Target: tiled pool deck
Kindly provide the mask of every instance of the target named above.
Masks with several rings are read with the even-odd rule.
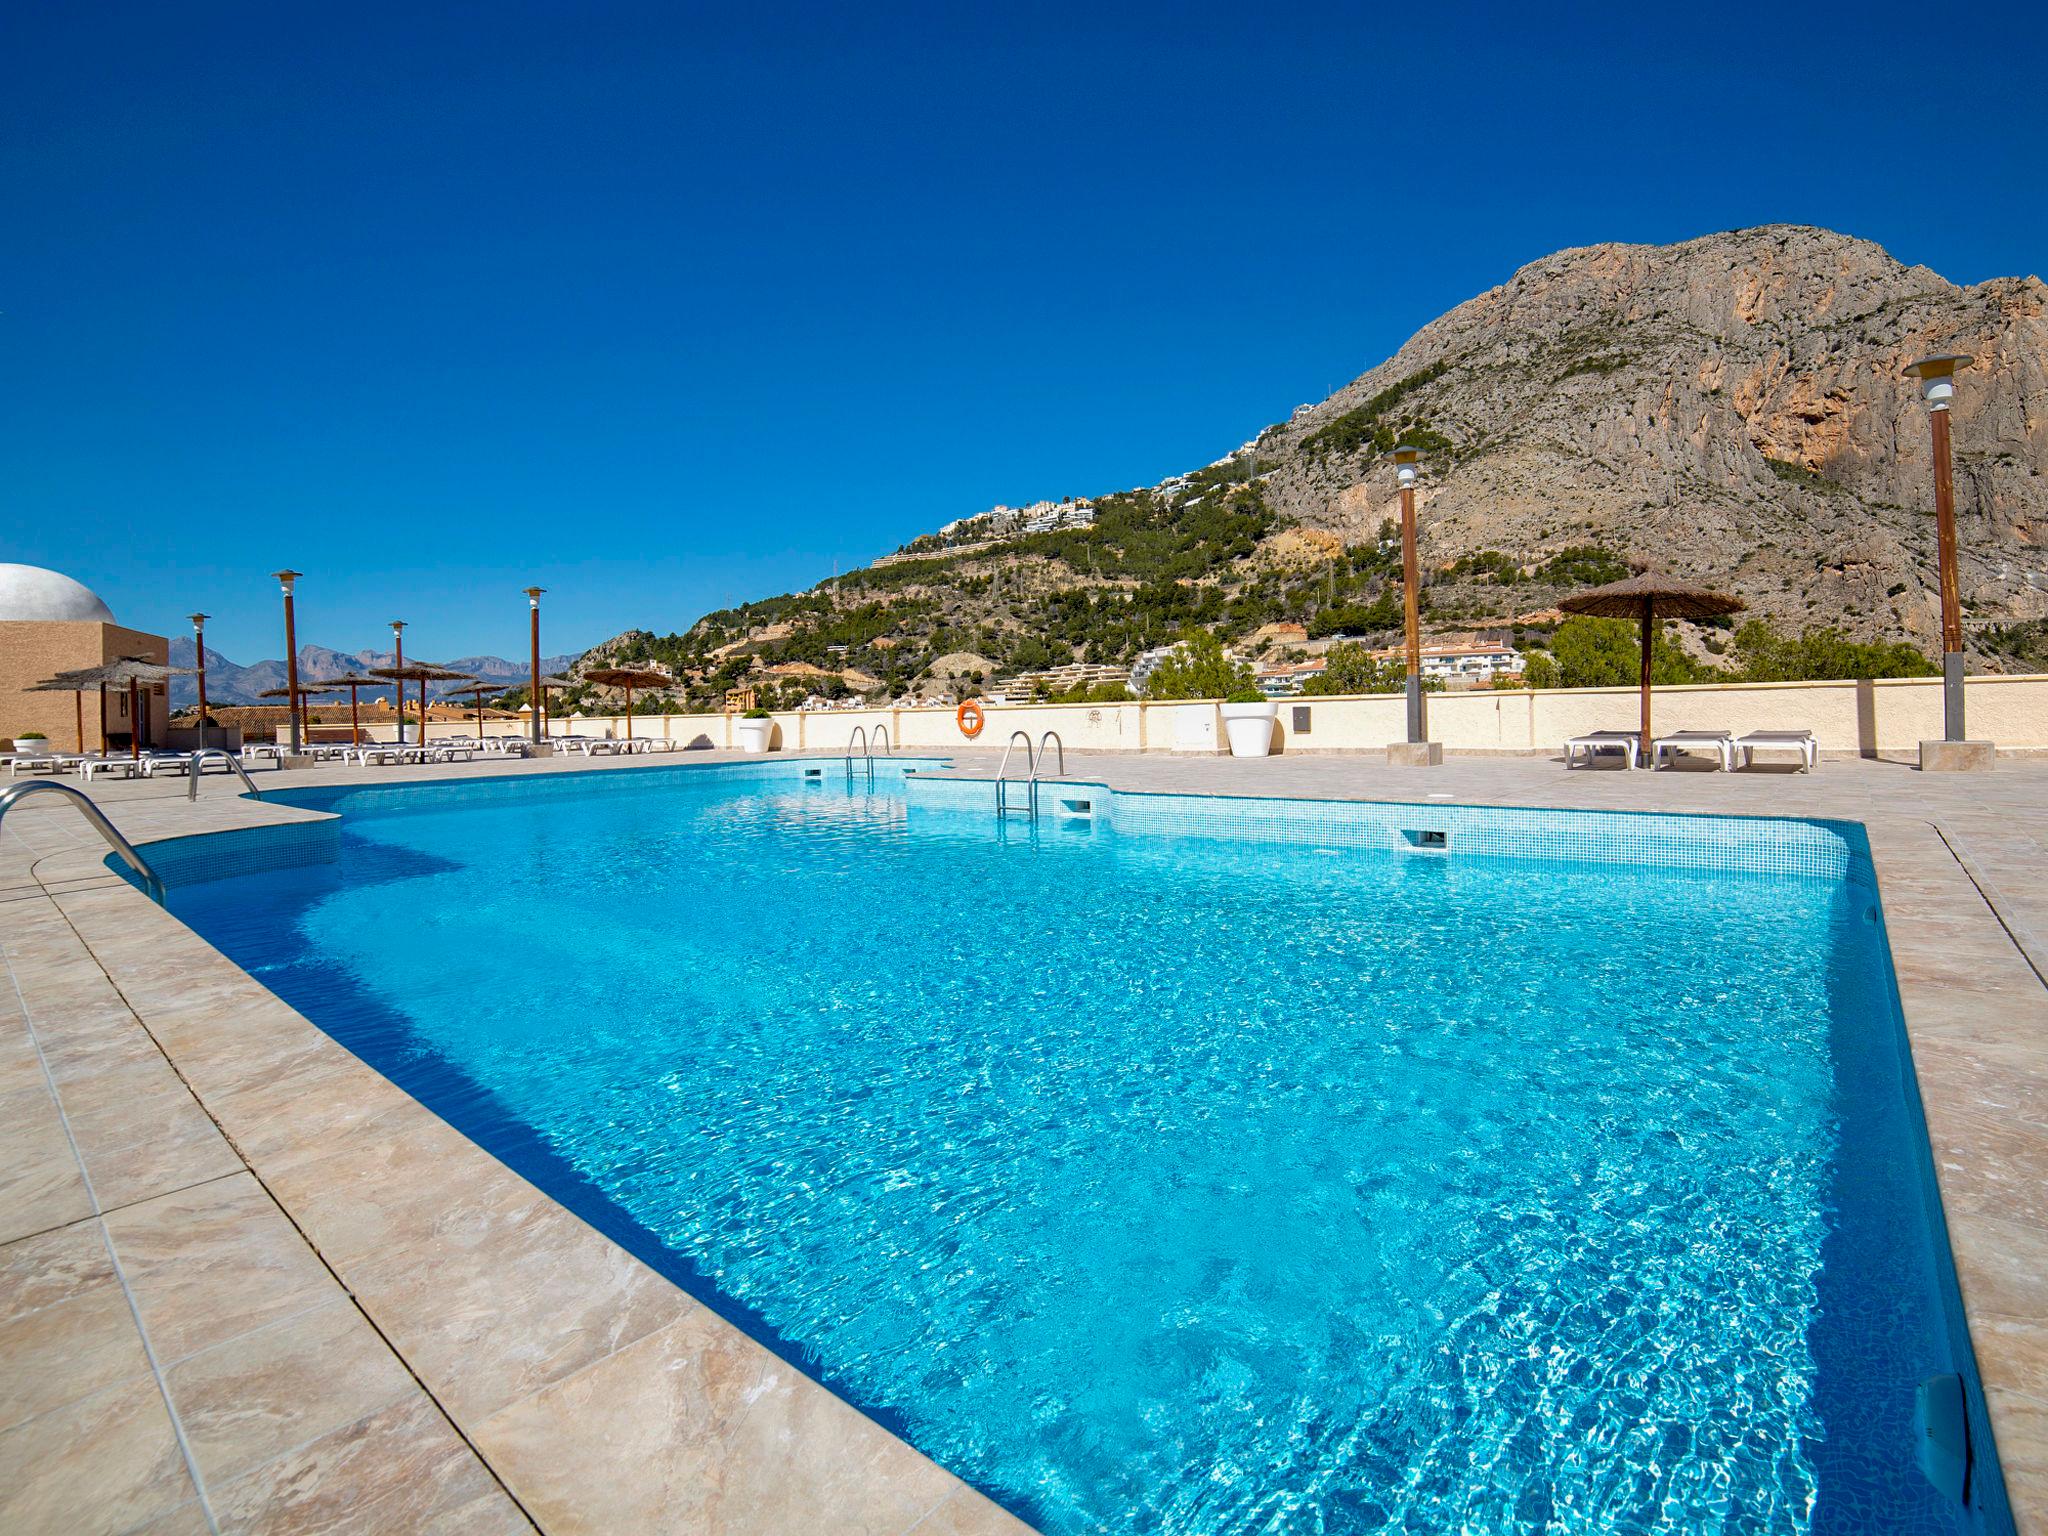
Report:
[[[392,1531],[1021,1533],[1016,1520],[699,1306],[393,1088],[101,865],[105,848],[73,811],[38,795],[9,815],[0,842],[0,1292],[0,1531]],[[2048,761],[2005,761],[1989,776],[1927,777],[1890,763],[1830,760],[1817,775],[1579,772],[1531,759],[1455,759],[1437,770],[1393,770],[1374,758],[1321,755],[1258,760],[1074,754],[1067,776],[1129,790],[1841,818],[1868,826],[1963,1295],[2020,1529],[2048,1530],[2048,782]],[[208,779],[193,805],[182,781],[94,785],[94,794],[136,842],[303,816]],[[633,771],[648,761],[557,759],[529,764],[262,774],[270,786],[522,773]],[[993,754],[960,753],[961,771],[988,773]]]

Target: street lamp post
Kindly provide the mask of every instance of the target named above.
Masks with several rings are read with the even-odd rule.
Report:
[[[198,744],[202,748],[208,744],[207,719],[206,664],[203,625],[210,616],[202,612],[195,612],[188,617],[194,628],[195,642],[195,662],[198,708]]]
[[[1968,742],[1965,721],[1965,663],[1955,531],[1950,411],[1956,372],[1972,363],[1968,355],[1941,354],[1924,357],[1908,365],[1906,372],[1919,378],[1932,429],[1932,462],[1936,511],[1943,670],[1943,740],[1921,743],[1922,769],[1989,768],[1994,752],[1992,744]]]
[[[1390,757],[1409,766],[1427,766],[1441,762],[1441,746],[1427,740],[1419,619],[1419,593],[1420,581],[1415,489],[1421,454],[1418,448],[1403,443],[1392,451],[1400,490],[1403,561],[1404,612],[1406,656],[1406,741],[1390,751]]]
[[[530,649],[531,683],[529,705],[531,739],[536,746],[543,741],[542,700],[540,662],[540,625],[539,600],[545,590],[537,585],[523,590],[529,599],[530,617]]]
[[[403,718],[404,706],[404,682],[402,678],[394,680],[394,700],[396,741],[402,746],[405,741]],[[402,634],[406,622],[393,620],[390,624],[394,639],[395,658],[394,669],[402,672],[404,665]],[[421,742],[425,741],[423,714]]]
[[[287,660],[287,687],[290,691],[287,697],[289,751],[294,758],[300,755],[302,746],[298,706],[298,666],[295,634],[294,583],[303,574],[288,568],[273,574],[280,584],[283,596]]]

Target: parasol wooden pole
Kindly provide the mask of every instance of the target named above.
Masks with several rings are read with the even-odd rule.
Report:
[[[99,686],[99,722],[100,754],[105,757],[110,746],[106,722],[106,685],[103,681]]]
[[[82,755],[85,751],[85,740],[83,726],[83,695],[82,690],[74,690],[75,712],[75,721],[77,744],[76,750]]]
[[[131,759],[139,759],[139,721],[137,711],[137,686],[135,678],[131,676],[128,681],[129,716],[131,744]]]
[[[625,688],[625,739],[630,742],[632,738],[632,689],[629,683]]]
[[[357,746],[361,744],[359,721],[358,698],[358,684],[350,683],[351,703],[351,746]]]
[[[1651,749],[1652,731],[1652,659],[1655,618],[1655,602],[1653,597],[1647,595],[1642,599],[1640,684],[1641,706],[1639,756],[1645,765],[1653,764]]]

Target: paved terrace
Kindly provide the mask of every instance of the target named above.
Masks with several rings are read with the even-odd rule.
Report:
[[[0,843],[0,1320],[0,1529],[11,1532],[820,1531],[966,1536],[1025,1530],[1014,1518],[723,1322],[398,1092],[104,867],[104,847],[76,813],[46,794],[10,813]],[[2007,1483],[2023,1530],[2048,1530],[2048,839],[2048,761],[2006,760],[1989,776],[1937,777],[1881,761],[1828,760],[1817,775],[1564,771],[1554,760],[1472,758],[1421,771],[1335,754],[1252,760],[1074,753],[1068,775],[1122,789],[1847,818],[1869,827],[1951,1239]],[[191,805],[182,780],[93,785],[93,794],[134,841],[304,817],[308,813],[238,797],[233,780],[210,776]],[[649,762],[560,758],[526,764],[262,773],[263,788],[518,773],[633,772]],[[960,751],[960,772],[991,773],[994,753]],[[732,760],[705,752],[653,764]]]

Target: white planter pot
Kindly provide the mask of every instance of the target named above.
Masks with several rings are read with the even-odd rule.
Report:
[[[416,725],[404,725],[399,728],[399,740],[401,744],[418,744],[420,740],[420,727]]]
[[[771,719],[748,719],[742,718],[735,723],[736,739],[741,750],[748,753],[759,754],[769,752],[775,722]]]
[[[1220,708],[1232,756],[1239,757],[1263,757],[1271,753],[1278,708],[1277,702],[1268,700],[1256,703],[1225,703]]]

